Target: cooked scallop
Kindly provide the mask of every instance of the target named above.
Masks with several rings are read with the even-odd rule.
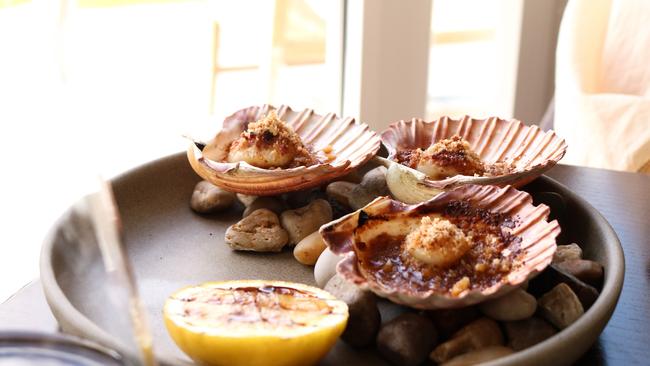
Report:
[[[228,162],[234,163],[244,161],[251,165],[261,168],[283,168],[291,166],[308,166],[313,164],[317,161],[303,144],[300,138],[292,129],[279,119],[274,111],[270,111],[263,119],[249,124],[247,130],[241,133],[240,137],[231,143],[226,160]]]
[[[419,159],[415,168],[424,173],[429,177],[436,180],[459,175],[466,175],[470,176],[481,175],[485,172],[484,166],[480,158],[471,148],[468,142],[457,135],[447,139],[443,139],[435,143],[419,154]]]
[[[458,261],[472,246],[472,241],[471,236],[466,235],[460,228],[444,218],[423,216],[420,225],[406,236],[404,242],[405,253],[407,256],[407,260],[412,259],[424,264],[443,268]]]

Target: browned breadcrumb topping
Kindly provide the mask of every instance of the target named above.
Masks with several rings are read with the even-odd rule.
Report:
[[[445,268],[452,264],[462,257],[472,247],[472,238],[468,236],[454,224],[447,220],[436,217],[432,218],[428,216],[423,216],[418,227],[406,236],[405,241],[405,261],[413,260],[417,262],[442,268]]]
[[[512,172],[516,169],[516,166],[512,163],[502,161],[498,161],[492,164],[484,164],[485,168],[484,176],[498,176],[508,174]]]
[[[411,289],[413,291],[432,291],[446,293],[457,296],[468,290],[481,290],[492,286],[500,282],[515,268],[521,264],[519,258],[522,252],[519,246],[521,238],[510,234],[506,229],[514,227],[517,223],[510,218],[484,209],[476,208],[466,201],[454,201],[447,204],[441,215],[463,232],[466,237],[471,238],[472,246],[456,260],[444,267],[440,267],[417,261],[409,260],[406,235],[400,236],[381,234],[375,237],[367,243],[356,243],[360,270],[384,287],[391,288]],[[385,220],[386,218],[369,218],[368,222],[372,225],[372,220]]]
[[[459,295],[470,287],[471,283],[470,279],[466,276],[456,282],[452,287],[450,291],[451,295],[453,296],[457,296]]]
[[[317,156],[318,160],[326,162],[330,162],[336,159],[336,154],[334,153],[334,149],[331,145],[327,145],[319,152]]]
[[[399,163],[406,166],[416,169],[417,165],[420,160],[423,150],[419,148],[415,149],[404,149],[398,150],[395,156],[395,160]]]
[[[477,153],[472,150],[469,142],[463,139],[459,135],[455,135],[450,138],[440,140],[430,146],[425,151],[419,148],[415,149],[401,149],[396,153],[395,160],[401,164],[417,169],[419,163],[428,163],[441,168],[449,168],[454,172],[458,174],[473,176],[497,176],[507,174],[513,171],[516,167],[511,163],[500,161],[491,164],[482,162]],[[433,177],[438,179],[447,177]]]
[[[271,111],[264,117],[256,122],[249,123],[246,131],[242,132],[239,138],[231,143],[230,147],[230,151],[246,149],[254,146],[259,151],[270,150],[274,150],[284,156],[289,156],[293,157],[288,164],[268,168],[288,168],[300,166],[308,166],[318,163],[318,161],[301,140],[299,135],[292,130],[287,124],[278,118],[275,111]]]

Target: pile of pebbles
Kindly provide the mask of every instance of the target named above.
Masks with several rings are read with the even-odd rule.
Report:
[[[388,301],[358,287],[335,274],[329,273],[323,279],[316,269],[317,282],[333,295],[348,304],[350,316],[347,327],[342,336],[343,341],[353,348],[376,348],[379,354],[392,365],[413,366],[426,362],[444,365],[469,365],[496,359],[530,347],[548,338],[577,321],[597,299],[603,280],[603,267],[600,263],[583,258],[581,246],[575,244],[559,245],[551,265],[531,281],[501,297],[470,307],[424,311],[400,306],[399,314],[389,319],[382,319],[381,303]],[[192,195],[190,207],[195,211],[204,214],[226,210],[239,201],[245,206],[242,219],[226,230],[225,241],[233,250],[264,251],[279,251],[288,245],[295,245],[294,255],[300,263],[313,266],[326,247],[318,232],[320,226],[368,204],[377,197],[390,194],[385,179],[386,168],[378,166],[362,176],[355,172],[341,180],[330,183],[324,188],[272,197],[256,197],[230,193],[204,181],[198,183]],[[326,250],[330,261],[337,261],[338,257]]]
[[[297,192],[276,196],[267,196],[259,197],[228,192],[206,181],[200,181],[195,187],[190,200],[190,208],[200,214],[211,214],[228,210],[238,202],[244,205],[242,219],[228,228],[225,234],[225,242],[234,250],[265,252],[278,252],[287,246],[294,246],[293,252],[296,260],[305,265],[314,265],[326,246],[318,232],[321,226],[356,209],[364,206],[378,196],[389,194],[385,179],[386,168],[378,167],[361,176],[354,172],[338,181],[318,189]]]
[[[393,365],[408,366],[419,365],[427,361],[443,365],[470,365],[496,359],[530,347],[554,335],[578,320],[597,298],[603,277],[603,267],[599,263],[582,258],[582,249],[576,244],[559,246],[552,265],[522,288],[518,288],[501,297],[471,307],[423,311],[400,306],[401,314],[383,322],[378,306],[384,299],[377,298],[372,292],[363,290],[336,275],[327,282],[324,289],[348,304],[350,311],[350,318],[342,339],[350,346],[356,348],[375,347],[381,356]]]

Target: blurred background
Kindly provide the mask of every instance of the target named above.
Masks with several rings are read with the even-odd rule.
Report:
[[[38,275],[37,257],[44,234],[64,209],[84,194],[89,181],[99,174],[108,178],[148,161],[186,149],[187,143],[181,135],[211,136],[225,115],[252,104],[271,103],[354,116],[380,131],[393,121],[415,117],[434,119],[441,115],[486,117],[492,115],[518,118],[528,124],[552,125],[557,33],[567,0],[378,0],[238,0],[0,0],[0,107],[2,172],[1,201],[2,250],[0,269],[11,277],[0,281],[0,301]]]

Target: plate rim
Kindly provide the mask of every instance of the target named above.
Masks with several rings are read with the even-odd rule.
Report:
[[[110,360],[117,364],[127,361],[116,351],[91,341],[71,335],[60,333],[51,333],[29,330],[2,330],[0,333],[0,350],[7,344],[13,344],[17,345],[24,344],[32,346],[30,347],[40,346],[44,349],[57,348],[55,347],[78,348],[87,354],[82,357],[90,358],[92,354],[97,359],[101,358],[105,361]]]

